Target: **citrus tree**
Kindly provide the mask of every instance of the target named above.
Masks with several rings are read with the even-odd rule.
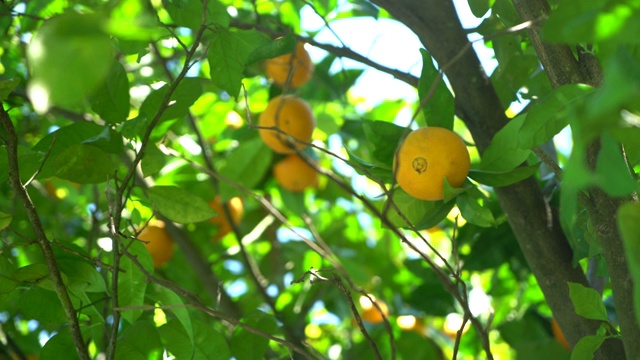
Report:
[[[603,0],[577,3],[566,0],[470,0],[462,2],[480,22],[478,28],[464,29],[452,2],[407,0],[283,1],[197,0],[138,1],[62,0],[20,2],[9,0],[0,3],[0,234],[0,357],[14,359],[266,359],[430,359],[459,358],[640,359],[640,206],[637,199],[640,158],[640,3],[632,0]],[[342,43],[334,25],[360,18],[405,24],[420,40],[421,71],[416,74],[378,63]],[[418,100],[409,103],[383,87],[369,90],[387,99],[367,107],[352,92],[365,70],[390,75],[412,87]],[[478,34],[474,43],[494,52],[498,68],[486,73],[467,34]],[[558,151],[553,140],[563,129],[572,136],[569,150]],[[319,41],[319,31],[334,32],[337,42]],[[321,30],[308,28],[302,18],[322,22]]]

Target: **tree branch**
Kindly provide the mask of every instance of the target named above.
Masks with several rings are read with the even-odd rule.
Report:
[[[508,121],[496,92],[483,70],[476,54],[472,51],[467,51],[469,41],[451,1],[427,0],[372,0],[378,5],[383,7],[397,19],[412,29],[439,64],[449,64],[452,59],[456,59],[455,63],[444,69],[455,94],[456,114],[465,122],[473,137],[480,154],[486,149],[493,137]],[[567,280],[588,286],[584,273],[580,269],[571,267],[572,251],[563,232],[544,198],[543,193],[534,179],[530,178],[511,186],[494,189],[528,263],[537,279],[551,309],[559,316],[558,321],[566,332],[567,337],[573,343],[584,336],[594,334],[599,326],[598,322],[585,319],[575,314],[569,296]],[[609,358],[622,358],[623,350],[614,343],[604,345]],[[524,20],[536,20],[540,17],[540,13],[524,18]]]
[[[0,122],[7,135],[6,143],[8,162],[9,183],[13,190],[25,209],[35,235],[37,243],[40,247],[49,270],[54,289],[60,301],[66,317],[69,327],[69,331],[76,350],[80,359],[85,360],[90,359],[79,325],[76,311],[71,301],[67,288],[63,281],[61,272],[51,246],[39,217],[36,209],[25,187],[20,180],[18,150],[18,138],[13,124],[3,105],[0,104]]]
[[[602,254],[606,260],[608,271],[610,275],[618,319],[623,334],[622,339],[626,356],[630,359],[640,359],[640,328],[635,320],[635,310],[633,302],[633,287],[623,245],[616,225],[616,215],[618,207],[624,202],[632,199],[613,198],[604,193],[601,189],[596,187],[589,189],[589,199],[581,198],[584,206],[588,209],[590,219],[602,244]],[[600,85],[602,78],[601,69],[596,58],[592,55],[579,51],[579,60],[575,58],[570,47],[563,44],[551,44],[541,40],[540,25],[529,29],[529,34],[553,87],[557,87],[568,84],[585,83],[594,86]],[[526,20],[535,17],[546,16],[550,10],[548,3],[544,0],[514,0],[514,4],[521,17]],[[587,163],[593,169],[596,165],[600,148],[600,142],[598,138],[587,146]],[[605,353],[610,359],[612,354]]]

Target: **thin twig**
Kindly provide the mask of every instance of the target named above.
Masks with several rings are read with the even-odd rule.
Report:
[[[54,289],[60,301],[65,314],[72,340],[80,359],[85,360],[91,359],[80,329],[76,311],[70,298],[69,293],[63,280],[55,255],[39,217],[38,213],[26,189],[20,180],[18,150],[18,137],[14,126],[8,114],[0,103],[0,123],[4,129],[7,135],[5,142],[8,161],[9,184],[24,207],[36,237],[36,240],[44,256],[50,275]]]

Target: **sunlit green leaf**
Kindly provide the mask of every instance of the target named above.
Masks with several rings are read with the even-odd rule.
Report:
[[[501,187],[513,184],[523,180],[535,174],[540,166],[540,162],[535,164],[519,167],[507,172],[496,172],[472,169],[469,174],[470,178],[482,184],[495,187]]]
[[[269,150],[260,138],[247,139],[235,149],[229,153],[226,163],[219,171],[224,177],[242,185],[246,188],[251,189],[255,187],[263,178],[270,168],[273,152]],[[225,182],[223,182],[221,190],[222,199],[228,199],[239,194],[238,190]]]
[[[424,103],[422,110],[429,126],[436,126],[451,129],[453,128],[454,108],[454,101],[453,97],[433,63],[431,56],[425,49],[420,49],[423,60],[423,67],[418,86],[418,90],[421,103]]]
[[[232,353],[237,360],[251,360],[263,357],[268,347],[269,339],[257,335],[239,327],[236,327],[231,342],[230,346]],[[272,316],[257,310],[242,320],[246,324],[268,334],[274,334],[278,327],[275,320]]]
[[[608,317],[601,295],[595,290],[576,283],[568,282],[569,286],[570,296],[576,312],[579,315],[588,319],[608,321]]]
[[[175,292],[157,284],[153,284],[149,289],[148,296],[163,306],[171,307],[170,311],[176,316],[182,325],[191,345],[194,346],[194,332],[190,316],[186,308],[179,306],[183,304],[182,300]]]
[[[44,263],[34,263],[17,269],[12,276],[16,281],[30,283],[34,284],[39,282],[45,278],[49,277],[49,270],[48,266]]]
[[[155,186],[147,190],[147,194],[153,203],[157,211],[158,211],[171,220],[180,223],[191,223],[203,221],[215,216],[215,213],[204,199],[190,192],[175,186]]]
[[[513,119],[506,125],[495,135],[490,144],[483,154],[480,169],[486,171],[507,172],[512,170],[521,164],[528,158],[530,151],[518,148],[518,134],[525,120],[527,115],[523,114],[518,116]]]
[[[582,338],[577,342],[572,351],[571,356],[571,360],[592,359],[595,352],[601,345],[606,339],[605,335],[589,335]]]
[[[29,84],[29,94],[37,111],[44,112],[54,105],[67,106],[76,106],[82,103],[107,75],[113,61],[113,53],[109,36],[102,30],[103,20],[100,16],[93,14],[81,14],[69,12],[46,21],[30,42],[27,51],[32,78]]]
[[[542,144],[550,140],[565,127],[569,124],[569,117],[573,115],[576,104],[580,104],[584,100],[585,96],[593,91],[591,87],[574,83],[573,85],[566,85],[553,90],[549,95],[531,107],[524,121],[517,134],[518,138],[518,149],[529,149]]]
[[[134,324],[137,319],[142,315],[143,310],[139,307],[143,305],[147,286],[147,280],[146,276],[130,257],[123,255],[120,260],[120,267],[121,271],[118,276],[118,293],[119,305],[125,308],[130,307],[129,309],[121,311],[122,317],[130,324]],[[138,241],[133,241],[127,249],[130,254],[134,256],[141,256],[144,254],[147,261],[151,261],[148,251],[142,243]]]
[[[145,153],[142,159],[141,164],[141,168],[144,176],[146,177],[157,173],[164,167],[165,163],[165,158],[163,154],[154,144],[149,144],[145,150]]]
[[[269,39],[256,30],[241,30],[233,31],[220,29],[215,35],[208,53],[208,58],[210,66],[210,75],[213,82],[218,86],[226,91],[233,97],[237,97],[240,91],[245,65],[247,65],[251,55],[255,50],[268,43]]]

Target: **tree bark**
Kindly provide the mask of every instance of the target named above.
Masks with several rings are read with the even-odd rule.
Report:
[[[622,242],[616,225],[616,215],[618,207],[628,199],[612,198],[598,188],[591,188],[589,192],[589,197],[583,205],[587,208],[591,220],[602,246],[602,254],[606,261],[612,289],[626,355],[628,359],[640,359],[640,329],[637,324],[633,302],[633,288]],[[602,73],[596,58],[583,52],[579,52],[580,56],[577,60],[569,47],[562,44],[550,44],[542,41],[540,34],[540,23],[528,30],[533,43],[550,80],[554,87],[576,83],[583,83],[598,87],[602,80]],[[523,21],[546,16],[550,10],[548,3],[544,0],[513,0],[514,4]],[[587,146],[587,162],[591,168],[595,168],[600,148],[599,140],[595,140]]]
[[[466,35],[451,1],[431,0],[372,0],[378,5],[386,9],[389,13],[416,33],[423,44],[444,70],[455,94],[456,113],[466,124],[472,135],[480,154],[486,149],[493,137],[508,121],[496,92],[483,70],[477,56],[471,49]],[[572,252],[555,216],[544,199],[541,189],[532,177],[517,184],[495,189],[497,196],[526,259],[538,281],[548,303],[570,343],[574,344],[582,337],[595,334],[600,322],[585,319],[575,314],[569,295],[567,281],[588,285],[582,269],[571,267]],[[606,341],[595,355],[597,359],[624,359],[624,349],[619,341]]]

